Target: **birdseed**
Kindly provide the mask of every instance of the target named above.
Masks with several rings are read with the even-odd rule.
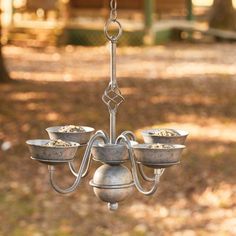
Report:
[[[59,129],[58,131],[62,133],[81,133],[85,132],[85,130],[82,126],[68,125],[69,126],[64,126]]]
[[[170,149],[174,148],[173,145],[163,144],[158,144],[160,143],[156,144],[153,144],[148,146],[148,148],[155,149]]]
[[[148,133],[151,135],[166,137],[170,137],[179,136],[181,135],[176,131],[172,129],[161,129],[151,132]]]
[[[60,140],[53,140],[47,143],[45,146],[50,147],[67,147],[74,146],[70,143],[66,142],[59,139]]]

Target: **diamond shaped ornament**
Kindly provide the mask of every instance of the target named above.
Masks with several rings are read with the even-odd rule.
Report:
[[[109,85],[105,91],[102,98],[103,102],[108,106],[109,110],[116,110],[121,103],[124,102],[124,98],[121,94],[120,90],[119,90],[118,86],[111,86],[111,84],[109,84]]]

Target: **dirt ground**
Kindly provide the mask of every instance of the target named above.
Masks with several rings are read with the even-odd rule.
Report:
[[[145,197],[136,191],[129,199],[121,204],[119,210],[114,213],[108,212],[106,205],[97,199],[88,183],[98,163],[94,163],[88,178],[84,179],[77,191],[69,196],[60,196],[51,189],[48,182],[47,166],[32,161],[25,143],[26,139],[47,138],[45,128],[55,125],[66,124],[83,124],[108,131],[109,119],[105,105],[101,102],[101,96],[108,82],[109,66],[109,58],[108,47],[89,48],[68,46],[64,48],[33,49],[10,46],[4,47],[4,53],[11,76],[15,79],[14,83],[0,85],[0,161],[0,236],[151,236],[155,236],[236,235],[236,84],[236,44],[169,44],[171,45],[142,48],[118,48],[118,80],[126,102],[120,106],[118,117],[118,131],[131,130],[135,132],[141,141],[140,130],[150,127],[175,127],[188,130],[190,134],[182,159],[181,165],[166,170],[157,193],[151,197]],[[74,180],[65,166],[59,168],[58,180],[63,186],[67,186]]]

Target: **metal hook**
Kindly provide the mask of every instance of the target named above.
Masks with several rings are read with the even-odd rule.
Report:
[[[112,42],[114,42],[118,41],[122,34],[123,30],[121,24],[118,20],[114,19],[113,21],[113,19],[109,19],[105,25],[104,29],[105,35],[108,40]],[[118,27],[118,31],[117,35],[110,35],[108,31],[109,31],[109,26],[110,28],[111,24],[116,24]]]

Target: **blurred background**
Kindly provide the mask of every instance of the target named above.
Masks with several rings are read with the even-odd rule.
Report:
[[[191,133],[180,166],[170,168],[166,171],[157,194],[148,198],[136,192],[129,200],[123,202],[116,213],[108,212],[106,205],[97,199],[88,183],[99,163],[94,163],[89,176],[81,184],[77,192],[68,196],[60,196],[49,187],[47,166],[32,162],[24,140],[48,137],[44,129],[50,126],[67,124],[86,125],[108,131],[109,119],[106,107],[100,99],[109,79],[109,51],[103,32],[104,21],[109,17],[109,0],[1,0],[0,92],[0,236],[113,236],[204,235],[236,235],[236,97],[236,1],[226,0],[118,0],[118,16],[124,28],[124,33],[119,43],[117,67],[119,85],[127,101],[119,108],[118,119],[118,131],[131,130],[137,134],[141,142],[140,130],[153,127],[175,127],[187,130]],[[62,166],[59,170],[58,178],[63,186],[68,186],[73,180],[67,168]]]

